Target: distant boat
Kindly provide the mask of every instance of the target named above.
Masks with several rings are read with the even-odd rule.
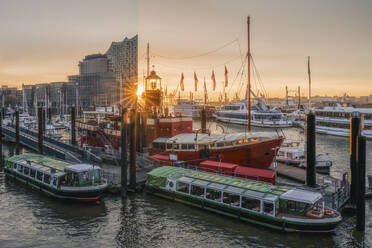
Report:
[[[301,189],[281,187],[265,183],[249,180],[213,174],[175,167],[164,166],[155,169],[148,173],[146,185],[147,192],[167,199],[172,200],[208,211],[220,214],[232,218],[273,229],[290,232],[331,232],[342,220],[341,214],[335,210],[325,207],[324,200],[320,193]]]
[[[285,140],[280,148],[276,157],[276,161],[295,166],[302,168],[306,168],[305,154],[305,150],[300,147],[300,141]],[[330,169],[333,164],[330,158],[327,154],[318,154],[316,157],[316,171],[325,174],[329,174]]]
[[[98,203],[107,187],[108,187],[107,181],[101,178],[101,169],[99,166],[95,166],[88,164],[69,164],[69,163],[53,159],[43,155],[35,154],[29,153],[31,154],[25,154],[13,156],[7,159],[4,169],[6,175],[15,179],[25,184],[29,187],[37,190],[47,195],[58,199],[82,202],[91,202]]]
[[[364,117],[362,134],[368,139],[372,139],[372,108],[357,108],[353,107],[353,102],[347,101],[323,101],[323,107],[315,108],[314,112],[316,116],[316,132],[324,134],[337,136],[348,137],[350,136],[350,119],[354,112],[359,112],[360,115]],[[297,124],[303,128],[305,127],[305,121],[298,121]]]
[[[268,108],[263,99],[257,97],[254,99],[258,102],[251,106],[251,125],[257,127],[280,128],[292,127],[292,121],[284,119],[283,113],[277,110],[273,110]],[[239,104],[230,104],[226,105],[215,111],[213,115],[217,120],[223,122],[236,124],[247,125],[248,121],[247,106],[246,100],[242,100]]]

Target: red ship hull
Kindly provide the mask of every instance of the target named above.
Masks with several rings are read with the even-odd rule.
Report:
[[[209,149],[205,151],[166,151],[158,149],[151,149],[150,155],[159,154],[177,154],[177,160],[184,161],[188,164],[193,165],[197,165],[201,162],[207,159],[212,160],[230,163],[238,164],[242,166],[252,167],[262,169],[268,169],[271,165],[274,159],[275,152],[277,152],[277,148],[280,147],[284,139],[283,137],[277,137],[279,138],[241,146],[224,148],[222,149]]]

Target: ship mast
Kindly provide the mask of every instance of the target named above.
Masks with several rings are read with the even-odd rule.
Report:
[[[146,77],[147,77],[150,75],[149,72],[150,74],[149,70],[149,66],[150,62],[149,54],[150,52],[149,51],[150,47],[149,49],[149,43],[147,43],[147,59],[146,57],[147,63],[147,73]]]
[[[248,132],[252,131],[251,130],[251,92],[250,75],[250,61],[251,57],[250,48],[250,16],[247,17],[247,18],[248,44],[248,50],[247,54],[248,58],[247,57],[248,71],[248,82],[247,86],[248,96]]]

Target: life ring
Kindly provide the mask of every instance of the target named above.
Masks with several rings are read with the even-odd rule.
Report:
[[[331,216],[335,214],[335,212],[331,210],[327,209],[325,209],[324,212],[324,214],[329,215]]]

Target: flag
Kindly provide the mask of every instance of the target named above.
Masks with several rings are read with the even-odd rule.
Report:
[[[184,76],[182,72],[181,76],[180,85],[181,90],[184,91],[184,81],[183,83],[184,79]]]
[[[225,87],[229,86],[228,85],[228,73],[226,65],[225,67]]]
[[[166,84],[165,92],[164,93],[166,98],[167,96],[167,86]]]
[[[216,81],[215,77],[214,70],[212,70],[212,74],[211,78],[213,85],[213,91],[215,91],[216,85]]]
[[[197,91],[198,79],[196,74],[194,71],[194,85],[195,93]]]

